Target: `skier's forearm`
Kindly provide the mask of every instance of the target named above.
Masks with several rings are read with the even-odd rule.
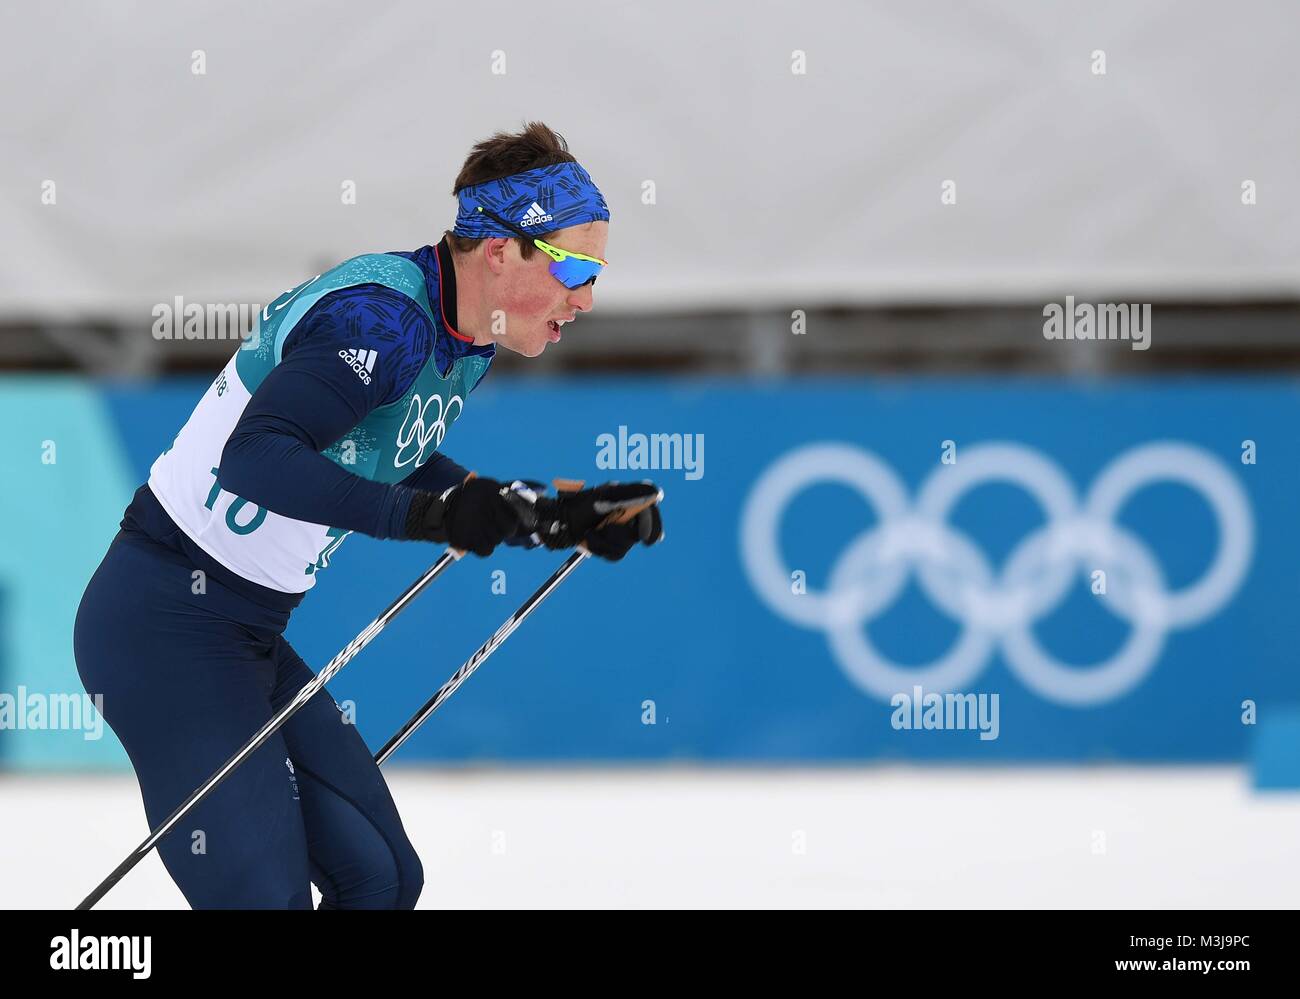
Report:
[[[336,443],[365,416],[370,400],[362,396],[344,394],[351,387],[345,379],[341,388],[330,379],[338,372],[316,360],[297,353],[274,369],[254,394],[225,445],[219,467],[221,487],[271,511],[287,517],[384,538],[401,537],[412,493],[406,487],[372,481],[351,473],[320,453]],[[355,381],[353,373],[334,358],[336,367]]]
[[[405,480],[404,484],[424,491],[440,494],[452,486],[464,482],[469,473],[467,469],[440,452],[434,452],[427,461]]]
[[[402,537],[413,490],[403,486],[374,482],[348,472],[303,442],[272,418],[265,417],[241,422],[227,443],[222,456],[219,474],[222,488],[282,516],[385,538]]]

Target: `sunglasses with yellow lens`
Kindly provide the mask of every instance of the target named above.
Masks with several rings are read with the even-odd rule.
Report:
[[[476,209],[510,230],[521,238],[531,240],[533,244],[552,259],[548,265],[550,273],[566,287],[572,290],[589,283],[594,284],[596,278],[607,264],[606,260],[557,247],[531,235],[480,205]]]

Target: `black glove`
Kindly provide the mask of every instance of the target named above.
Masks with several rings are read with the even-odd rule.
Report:
[[[444,542],[454,548],[487,557],[497,545],[520,530],[520,520],[515,506],[506,498],[512,488],[493,479],[472,477],[440,494],[419,491],[411,502],[405,527],[406,538]]]
[[[543,544],[552,549],[569,548],[582,542],[592,554],[614,561],[621,559],[631,547],[639,541],[647,545],[656,544],[663,536],[662,521],[656,504],[664,497],[662,491],[652,482],[636,483],[609,483],[590,489],[559,492],[558,497],[537,497],[529,510],[516,498],[512,499],[527,529],[530,525]],[[530,513],[534,523],[528,523]]]
[[[531,508],[537,497],[546,492],[548,485],[540,481],[528,479],[516,479],[510,483],[511,493],[507,498],[514,508],[518,518],[518,525],[515,531],[503,541],[507,546],[521,548],[528,550],[541,546],[541,539],[534,531],[532,526],[535,520]]]
[[[664,537],[660,512],[657,503],[637,513],[631,520],[621,523],[611,523],[593,529],[584,536],[583,543],[592,554],[612,561],[621,560],[638,541],[648,546],[656,543]]]

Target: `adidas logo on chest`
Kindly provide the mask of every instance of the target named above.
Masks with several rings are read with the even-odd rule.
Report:
[[[372,349],[348,349],[338,351],[338,356],[344,360],[360,378],[364,384],[369,385],[372,380],[372,375],[377,359],[377,351]]]

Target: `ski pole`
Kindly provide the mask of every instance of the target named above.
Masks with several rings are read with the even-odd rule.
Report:
[[[382,765],[437,708],[458,689],[461,684],[503,643],[525,618],[582,562],[589,557],[588,550],[580,547],[536,590],[456,672],[384,746],[375,757],[376,765]]]
[[[76,907],[77,911],[90,909],[173,829],[181,819],[218,786],[363,649],[435,579],[451,564],[462,556],[462,552],[448,548],[433,565],[345,647],[308,683],[237,752],[231,757],[180,805],[110,874]]]
[[[579,544],[574,552],[455,673],[425,704],[381,749],[374,759],[381,766],[440,705],[490,656],[551,592],[591,554],[584,545]],[[647,507],[664,499],[660,489],[656,496],[634,507],[613,511],[600,524],[628,523]],[[537,525],[531,507],[537,495],[524,492],[528,505],[518,505],[521,520],[530,530]],[[584,484],[581,480],[555,479],[554,484],[559,493],[580,490]]]

